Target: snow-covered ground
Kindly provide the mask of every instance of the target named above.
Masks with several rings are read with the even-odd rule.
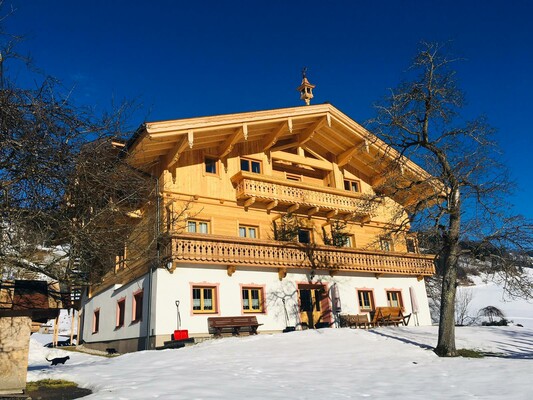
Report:
[[[28,379],[61,378],[73,381],[95,392],[86,399],[285,399],[327,399],[360,398],[440,399],[493,398],[530,399],[533,364],[533,329],[517,327],[457,327],[457,343],[459,348],[472,348],[501,355],[479,359],[454,358],[450,359],[438,358],[429,348],[436,344],[437,327],[402,327],[398,328],[381,328],[368,331],[345,328],[301,331],[286,334],[247,336],[214,340],[178,350],[146,351],[108,358],[41,347],[50,336],[38,335],[32,339]],[[67,364],[51,367],[44,357],[71,356]]]
[[[380,328],[371,330],[329,329],[302,331],[285,334],[249,336],[214,340],[178,350],[144,351],[110,358],[41,347],[51,341],[51,335],[33,335],[31,340],[28,377],[30,381],[48,378],[61,378],[73,381],[95,392],[86,399],[340,399],[346,398],[453,399],[530,399],[533,367],[533,304],[526,301],[505,302],[499,285],[478,280],[474,286],[465,289],[473,294],[469,307],[469,315],[475,316],[479,309],[491,305],[503,310],[507,318],[525,327],[456,327],[457,347],[480,350],[497,356],[475,359],[458,358],[446,359],[437,357],[431,350],[437,343],[437,327],[420,327]],[[44,358],[71,356],[66,364],[53,367]],[[68,315],[61,318],[60,329],[69,332]]]
[[[468,293],[471,298],[468,308],[468,315],[475,318],[478,314],[479,310],[488,306],[494,306],[501,310],[504,314],[506,319],[513,321],[514,324],[520,324],[526,327],[533,328],[533,300],[511,299],[504,293],[502,286],[492,281],[488,280],[483,276],[472,276],[475,286],[462,286],[458,288],[458,296],[461,296],[460,292]],[[533,280],[533,270],[527,271]]]

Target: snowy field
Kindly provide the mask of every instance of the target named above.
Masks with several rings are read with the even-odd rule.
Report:
[[[73,381],[95,392],[86,399],[305,399],[393,398],[408,399],[500,399],[531,399],[533,395],[531,385],[533,366],[533,329],[516,327],[457,327],[457,348],[472,348],[500,355],[481,359],[454,358],[450,359],[439,358],[428,348],[436,344],[437,327],[392,327],[371,330],[329,329],[301,331],[285,334],[249,336],[213,340],[191,347],[175,350],[145,351],[108,358],[41,347],[51,337],[47,335],[32,335],[28,379],[61,378]],[[67,364],[51,367],[45,358],[66,355],[71,357]]]
[[[61,378],[73,381],[95,392],[86,399],[353,399],[363,398],[382,399],[388,398],[411,399],[533,399],[531,384],[533,373],[533,303],[521,300],[509,302],[504,300],[501,286],[476,278],[476,285],[461,289],[472,293],[468,314],[475,316],[480,308],[490,305],[500,308],[509,319],[525,327],[456,327],[458,348],[474,349],[495,355],[481,359],[452,358],[438,358],[431,350],[437,343],[437,327],[420,327],[382,328],[370,330],[330,329],[214,340],[178,350],[146,351],[110,358],[41,347],[51,341],[51,335],[33,335],[31,340],[28,380],[32,381],[47,378]],[[67,356],[71,357],[67,364],[51,367],[45,358]],[[69,316],[63,315],[59,330],[70,333]]]

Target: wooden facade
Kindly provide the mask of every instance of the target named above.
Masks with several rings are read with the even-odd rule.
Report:
[[[295,270],[305,274],[313,268],[331,276],[340,273],[398,277],[415,277],[419,280],[434,273],[433,256],[418,254],[415,236],[406,230],[397,230],[390,217],[421,195],[420,191],[401,199],[377,197],[374,189],[382,180],[388,166],[386,160],[394,160],[395,152],[353,120],[330,104],[147,123],[142,126],[126,146],[131,164],[158,179],[160,197],[159,231],[168,238],[160,247],[158,267],[172,274],[179,273],[180,268],[198,268],[198,275],[207,266],[224,269],[230,277],[242,269],[277,273],[280,280],[285,278],[288,270]],[[94,287],[90,296],[94,296],[114,285],[124,285],[147,274],[154,263],[141,261],[106,277],[102,284]],[[297,219],[304,239],[294,242],[276,241],[273,226],[288,214]],[[342,247],[326,245],[324,237],[331,234],[331,227],[337,220],[346,223],[344,230],[348,238]],[[406,179],[427,176],[426,172],[408,159],[397,170]],[[313,251],[314,262],[310,261],[309,248]]]

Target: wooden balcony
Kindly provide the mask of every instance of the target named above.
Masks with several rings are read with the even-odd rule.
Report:
[[[330,215],[341,214],[348,214],[365,218],[369,217],[375,202],[366,199],[364,194],[358,193],[294,181],[289,181],[274,177],[240,171],[235,175],[231,179],[236,189],[236,200],[243,200],[246,207],[256,203],[266,203],[269,210],[278,207],[292,208],[288,211],[298,210],[304,213],[312,214],[325,213]]]
[[[173,260],[173,269],[181,263],[198,263],[227,265],[228,268],[242,266],[276,268],[280,269],[295,268],[310,269],[309,255],[309,247],[301,244],[227,237],[201,234],[187,234],[173,236],[170,243],[171,248],[167,252],[167,256]],[[339,271],[350,271],[379,274],[393,274],[423,276],[429,276],[435,273],[434,262],[434,256],[406,253],[408,254],[377,251],[360,250],[351,248],[340,248],[329,246],[313,246],[311,251],[321,270],[328,270],[332,273]]]

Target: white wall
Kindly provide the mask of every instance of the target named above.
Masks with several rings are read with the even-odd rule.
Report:
[[[83,341],[88,342],[93,342],[135,338],[146,335],[146,331],[148,308],[147,300],[148,292],[147,288],[148,280],[147,275],[126,285],[112,287],[92,297],[84,307]],[[143,290],[143,305],[142,318],[140,322],[132,323],[133,311],[133,294],[141,289]],[[116,329],[117,313],[117,301],[124,297],[126,302],[125,309],[125,317],[124,326]],[[100,318],[99,329],[97,333],[93,333],[93,317],[95,309],[100,309]]]
[[[258,331],[281,330],[286,327],[285,316],[281,299],[285,298],[290,320],[288,325],[296,325],[298,321],[297,294],[297,283],[307,283],[307,275],[297,270],[289,270],[287,276],[280,282],[276,269],[244,269],[240,266],[232,276],[228,276],[226,268],[214,266],[180,264],[172,274],[161,268],[155,274],[154,286],[157,311],[155,318],[155,335],[170,335],[177,326],[177,312],[175,301],[180,300],[181,329],[188,329],[190,334],[204,334],[208,332],[207,318],[213,314],[192,314],[192,299],[191,288],[192,284],[201,284],[218,285],[219,316],[234,316],[243,315],[241,309],[241,285],[265,285],[266,312],[262,314],[254,314],[262,325]],[[378,279],[372,274],[354,274],[340,273],[333,277],[327,275],[318,275],[315,279],[327,284],[329,289],[334,282],[338,284],[342,307],[342,313],[360,314],[356,292],[357,288],[373,289],[376,306],[387,306],[386,290],[401,290],[406,314],[412,313],[409,286],[414,286],[420,310],[417,316],[420,325],[430,325],[431,323],[424,281],[418,281],[415,277],[393,276],[383,276]],[[416,321],[412,317],[409,325],[414,325]]]

